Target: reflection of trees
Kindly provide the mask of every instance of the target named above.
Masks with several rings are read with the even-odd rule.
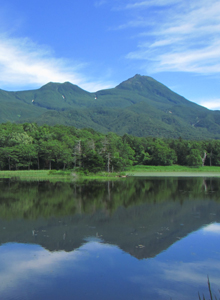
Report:
[[[0,222],[1,228],[8,228],[1,231],[0,236],[1,243],[13,242],[36,243],[52,251],[60,250],[71,251],[81,246],[85,242],[84,237],[102,237],[103,242],[116,245],[128,253],[140,259],[149,257],[153,257],[180,239],[204,225],[213,222],[219,222],[220,209],[219,204],[211,200],[219,201],[219,179],[192,178],[188,179],[168,178],[161,179],[157,178],[126,178],[126,180],[113,182],[98,182],[72,183],[59,182],[55,183],[45,182],[18,182],[6,180],[0,183],[1,192],[0,203]],[[4,218],[11,219],[8,221]]]
[[[120,206],[127,207],[149,203],[162,203],[166,201],[176,201],[182,203],[187,199],[211,199],[219,202],[220,197],[219,180],[210,178],[206,179],[202,178],[187,178],[189,179],[167,178],[162,179],[156,178],[152,178],[148,179],[144,178],[127,178],[126,180],[111,182],[97,182],[71,183],[59,182],[55,183],[47,182],[24,182],[5,180],[0,182],[1,193],[0,200],[0,217],[5,218],[23,218],[34,219],[39,217],[62,216],[68,215],[93,213],[100,208],[108,213],[112,213]]]

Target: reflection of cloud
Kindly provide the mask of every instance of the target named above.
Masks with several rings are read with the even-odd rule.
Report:
[[[214,223],[212,224],[211,224],[207,226],[203,229],[203,231],[208,232],[210,232],[220,234],[220,224]]]
[[[96,237],[87,237],[83,239],[87,242],[100,242],[100,243],[104,241],[99,237],[95,236]]]
[[[42,279],[42,275],[48,274],[52,275],[58,273],[65,272],[65,268],[63,264],[67,261],[67,265],[71,265],[76,272],[84,271],[87,266],[81,262],[85,260],[93,253],[103,251],[112,250],[114,247],[110,245],[102,244],[94,241],[92,242],[88,242],[75,251],[69,252],[61,251],[52,253],[39,246],[33,245],[24,246],[21,244],[5,244],[0,247],[0,263],[1,267],[0,272],[0,293],[17,286],[28,280],[31,275],[33,277],[38,276],[36,280],[37,284],[46,284]]]
[[[30,246],[26,248],[22,248],[21,245],[13,244],[15,245],[5,245],[2,247],[7,247],[7,253],[1,254],[0,263],[3,267],[0,271],[0,292],[3,292],[6,288],[15,286],[23,280],[27,280],[30,275],[34,276],[38,274],[46,273],[51,271],[55,272],[61,262],[68,261],[77,261],[84,255],[80,251],[76,251],[69,253],[63,252],[65,251],[51,253],[45,250],[38,246]]]
[[[184,283],[188,285],[193,283],[203,285],[205,284],[204,279],[208,275],[205,273],[201,272],[201,270],[211,270],[212,273],[215,272],[219,275],[220,263],[219,261],[213,261],[207,260],[205,261],[201,261],[189,263],[183,263],[170,265],[163,264],[164,276],[165,276],[167,280],[172,280],[173,282],[177,282]],[[216,284],[218,288],[218,286],[220,281],[220,275],[217,276],[219,277],[214,276],[216,277],[211,278],[212,284]]]
[[[148,269],[147,275],[145,272],[140,275],[135,275],[130,277],[130,281],[136,284],[140,285],[144,293],[149,293],[149,286],[153,295],[160,295],[159,299],[179,299],[184,300],[191,299],[192,294],[199,292],[194,288],[201,288],[207,289],[207,273],[210,278],[211,285],[215,290],[219,288],[220,276],[219,272],[220,266],[220,262],[216,260],[207,260],[205,261],[185,262],[183,263],[175,261],[176,262],[170,262],[153,261],[145,266],[143,264],[143,267]],[[185,291],[184,294],[181,292]]]

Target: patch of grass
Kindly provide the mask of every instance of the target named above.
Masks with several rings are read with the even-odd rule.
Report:
[[[140,172],[180,172],[220,172],[220,167],[214,166],[194,167],[182,166],[178,165],[166,166],[151,166],[141,165],[137,165],[130,168],[129,169],[126,173],[131,171]]]
[[[56,175],[60,176],[58,175],[66,176],[70,176],[72,172],[71,170],[64,170],[66,171],[62,170],[50,170],[48,173],[48,175],[51,175],[58,176]]]
[[[115,173],[101,172],[95,174],[93,173],[85,172],[87,173],[80,172],[76,172],[72,170],[63,171],[63,170],[14,170],[10,171],[0,171],[0,178],[7,178],[13,180],[25,180],[29,181],[33,180],[38,180],[61,181],[68,181],[75,180],[79,181],[88,180],[116,180],[120,178],[118,177],[122,177],[126,175],[124,172],[119,173]]]
[[[56,179],[58,180],[63,178],[63,175],[61,174],[56,174],[53,178],[49,173],[51,172],[48,170],[13,170],[11,171],[0,171],[0,178],[8,178],[14,180],[25,180],[29,181],[34,180],[47,180]]]
[[[215,295],[213,295],[213,293],[211,289],[211,286],[210,281],[208,276],[207,279],[208,277],[207,285],[208,283],[208,288],[209,292],[210,300],[215,300],[213,299],[218,300],[220,300],[220,298],[216,298],[218,297]],[[204,293],[202,299],[199,292],[198,293],[199,300],[206,300],[206,297],[205,299]]]
[[[192,176],[196,176],[219,177],[220,175],[220,167],[213,166],[213,167],[206,166],[202,167],[191,167],[175,165],[169,166],[150,166],[136,165],[126,170],[126,174],[130,176],[188,176],[188,177]]]

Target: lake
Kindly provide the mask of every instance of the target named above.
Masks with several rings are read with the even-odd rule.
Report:
[[[0,181],[0,299],[8,300],[61,299],[87,299],[91,300],[106,299],[169,299],[198,299],[198,292],[209,298],[207,276],[209,276],[213,293],[219,298],[220,280],[220,178],[179,178],[175,177],[157,178],[134,178],[130,177],[119,181],[107,182],[60,182],[52,183],[48,181],[28,182],[4,179]]]

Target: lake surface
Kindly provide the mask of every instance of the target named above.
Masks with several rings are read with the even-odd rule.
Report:
[[[57,299],[117,299],[179,299],[198,299],[198,292],[208,298],[207,275],[209,276],[213,293],[219,297],[220,281],[220,179],[216,178],[127,178],[116,182],[55,183],[45,182],[23,182],[7,180],[0,180],[0,299],[8,300]]]

